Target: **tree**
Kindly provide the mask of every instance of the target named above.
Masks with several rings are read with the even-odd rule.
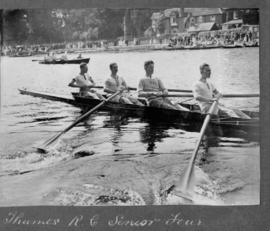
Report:
[[[27,15],[28,13],[28,22],[31,27],[32,32],[30,38],[28,39],[32,42],[44,43],[48,42],[50,43],[63,41],[63,34],[61,30],[61,21],[59,21],[57,17],[52,10],[42,9],[35,9],[33,10],[28,10]]]
[[[3,16],[3,40],[11,42],[16,41],[20,43],[24,42],[28,37],[29,28],[27,26],[27,14],[26,10],[7,10],[9,11],[4,11]]]
[[[3,16],[4,22],[4,40],[9,43],[52,43],[76,40],[88,40],[105,39],[112,40],[124,35],[124,15],[127,28],[126,32],[129,37],[142,37],[145,30],[151,26],[151,15],[156,10],[150,9],[98,9],[90,8],[88,9],[40,9],[18,10],[13,10],[5,11]]]
[[[123,36],[123,19],[125,12],[125,10],[121,9],[100,9],[99,12],[98,16],[101,22],[101,25],[99,29],[99,38],[106,39],[114,39],[118,37]]]
[[[57,18],[53,14],[51,10],[45,9],[35,9],[33,10],[10,10],[4,12],[4,40],[8,42],[25,43],[45,43],[58,42],[63,40],[62,34],[60,29],[59,31],[59,23]]]

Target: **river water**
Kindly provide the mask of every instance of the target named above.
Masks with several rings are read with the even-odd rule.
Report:
[[[17,89],[25,87],[29,89],[49,92],[57,94],[70,95],[71,88],[67,87],[68,82],[79,73],[79,65],[43,65],[31,60],[43,57],[29,57],[19,58],[1,57],[1,90],[0,145],[1,171],[0,178],[12,178],[14,174],[31,169],[37,171],[52,168],[54,171],[58,169],[66,169],[62,165],[66,160],[76,165],[69,157],[78,150],[91,150],[95,155],[81,158],[89,161],[93,159],[98,160],[111,157],[127,162],[139,158],[141,164],[146,164],[143,158],[155,155],[157,166],[152,164],[147,169],[151,168],[153,172],[157,171],[156,178],[165,176],[158,174],[158,166],[164,166],[160,163],[172,162],[169,158],[177,156],[183,167],[187,164],[199,133],[186,131],[168,124],[153,124],[143,121],[138,118],[127,118],[123,115],[98,112],[84,122],[65,134],[52,153],[44,157],[37,153],[33,147],[65,128],[81,115],[81,109],[62,103],[49,101],[19,94]],[[259,48],[241,48],[239,49],[220,49],[185,51],[157,51],[110,53],[91,53],[82,55],[91,58],[89,65],[89,72],[98,85],[103,85],[106,78],[110,75],[109,66],[110,62],[117,62],[119,67],[119,75],[125,78],[129,86],[136,87],[140,78],[144,76],[143,62],[152,59],[155,63],[155,76],[161,78],[167,88],[191,89],[193,84],[199,77],[199,65],[205,62],[210,64],[212,71],[212,80],[220,91],[224,93],[259,93]],[[211,154],[207,162],[199,169],[216,184],[211,193],[219,196],[224,204],[259,204],[259,143],[240,140],[242,142],[230,142],[210,150]],[[233,99],[223,99],[222,103],[231,107],[259,111],[259,100],[255,98],[235,98]],[[10,185],[6,185],[4,196],[0,201],[0,205],[26,205],[31,204],[31,199],[27,204],[27,192],[23,199],[12,200],[8,195]],[[149,200],[149,193],[141,192],[142,187],[133,179],[134,186],[127,186],[141,195],[146,204],[153,204],[153,200]],[[32,204],[54,204],[61,203],[55,199],[45,202],[38,197]],[[119,177],[124,177],[120,172],[130,166],[117,166]],[[115,179],[112,183],[116,188],[119,183],[119,179]],[[148,175],[142,169],[141,177],[146,179]],[[23,183],[18,191],[22,194],[22,188],[27,186]],[[180,173],[172,172],[174,178]],[[20,183],[24,178],[15,180]],[[200,188],[204,193],[208,190]],[[204,204],[214,204],[203,201]]]

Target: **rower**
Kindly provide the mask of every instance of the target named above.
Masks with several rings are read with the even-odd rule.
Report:
[[[124,90],[121,94],[117,96],[112,99],[113,102],[116,102],[128,104],[133,104],[141,106],[144,106],[141,102],[134,97],[129,94],[129,92],[127,84],[125,80],[117,75],[118,70],[118,66],[117,63],[111,63],[109,66],[109,67],[111,71],[111,75],[105,82],[105,87],[104,92],[111,94],[116,92],[119,90]]]
[[[149,106],[161,108],[181,110],[188,111],[188,109],[181,106],[177,104],[174,104],[165,96],[169,94],[167,90],[164,86],[162,82],[159,78],[153,78],[152,75],[154,71],[154,62],[151,60],[144,62],[144,68],[146,73],[146,77],[139,80],[138,91],[139,97],[144,97],[148,100]]]
[[[61,56],[61,60],[68,60],[67,55],[67,51],[65,51],[65,53]]]
[[[207,113],[209,110],[212,104],[215,100],[217,100],[222,97],[222,94],[218,91],[214,85],[214,84],[207,80],[210,78],[211,74],[211,70],[209,64],[205,63],[203,63],[200,67],[200,73],[201,75],[200,80],[195,83],[193,87],[193,95],[199,106],[202,113]],[[250,117],[241,111],[236,109],[234,110],[223,107],[222,108],[218,107],[217,106],[217,110],[212,114],[214,114],[225,117],[236,117],[241,118],[250,119]]]
[[[57,59],[54,53],[55,52],[50,52],[47,54],[48,55],[44,57],[44,61],[49,61],[47,62],[55,61]]]
[[[77,59],[82,59],[82,54],[80,52],[79,55],[78,54]]]
[[[83,62],[83,63],[80,64],[80,73],[74,78],[72,80],[68,85],[68,86],[78,88],[80,89],[79,94],[80,96],[85,97],[89,97],[95,99],[99,99],[104,100],[104,98],[103,96],[92,89],[90,88],[96,85],[95,84],[95,83],[91,76],[86,72],[88,72],[88,68],[87,64]]]

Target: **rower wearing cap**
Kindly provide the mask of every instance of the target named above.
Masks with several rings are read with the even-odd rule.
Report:
[[[146,77],[140,79],[138,87],[138,93],[140,97],[144,97],[148,100],[149,104],[149,106],[161,108],[181,110],[187,111],[189,110],[177,104],[173,104],[166,96],[168,95],[168,92],[163,83],[160,79],[152,76],[154,71],[154,62],[151,60],[144,62],[144,68],[146,73]]]
[[[86,72],[88,72],[88,68],[87,63],[82,62],[80,65],[80,73],[74,78],[72,80],[69,84],[68,86],[78,88],[80,89],[79,94],[80,96],[85,97],[89,97],[95,99],[100,99],[104,100],[104,98],[103,96],[92,89],[90,88],[96,85],[95,84],[95,83],[91,76]]]
[[[143,104],[138,100],[134,97],[130,95],[128,91],[129,91],[128,88],[126,81],[121,77],[117,75],[118,70],[118,66],[117,63],[111,63],[109,66],[109,67],[111,71],[111,75],[105,82],[105,87],[104,92],[109,93],[109,94],[117,92],[119,90],[124,90],[121,94],[113,98],[112,101],[117,102],[129,104],[135,104],[141,106],[143,106]]]
[[[215,100],[217,100],[222,97],[222,95],[217,89],[214,85],[214,84],[207,80],[210,78],[211,74],[211,69],[209,65],[210,64],[204,63],[200,66],[200,73],[201,75],[200,80],[195,83],[193,87],[193,95],[195,99],[199,105],[200,108],[202,113],[207,113],[209,110],[212,104]],[[216,110],[213,114],[226,117],[236,117],[250,119],[250,117],[240,110],[234,109],[233,110],[219,105]]]

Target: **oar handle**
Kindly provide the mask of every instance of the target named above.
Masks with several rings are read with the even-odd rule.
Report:
[[[167,89],[169,93],[170,92],[185,92],[183,93],[187,92],[185,93],[190,93],[193,91],[191,90],[176,89]],[[129,90],[135,90],[136,92],[137,88],[129,87],[128,87]]]
[[[166,89],[170,92],[185,92],[183,93],[187,92],[185,93],[190,93],[193,91],[189,90],[175,89]],[[103,89],[105,87],[101,86],[92,86],[91,88]],[[138,89],[133,87],[128,87],[128,90],[132,90],[135,91]]]
[[[253,94],[223,94],[222,97],[225,98],[235,98],[256,97],[260,97],[260,94],[256,93],[251,93]],[[164,95],[161,97],[193,97],[193,94],[170,94],[168,95]],[[188,93],[192,93],[192,90],[176,89],[168,89],[167,88],[168,92],[173,92]],[[101,86],[92,86],[91,88],[103,89],[105,87]],[[133,87],[128,87],[128,90],[132,90],[136,91],[138,89]]]
[[[261,95],[257,94],[223,94],[222,97],[225,98],[239,98],[254,97],[258,97]],[[164,95],[161,97],[193,97],[193,94],[170,94],[168,95]]]
[[[223,94],[222,97],[227,98],[244,97],[242,98],[247,97],[260,97],[260,94],[256,93],[252,94]]]

